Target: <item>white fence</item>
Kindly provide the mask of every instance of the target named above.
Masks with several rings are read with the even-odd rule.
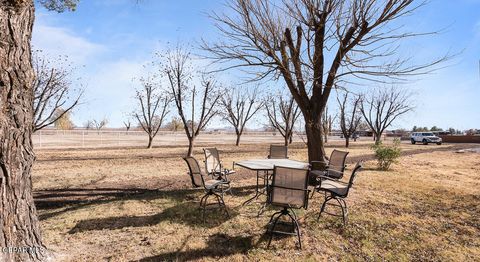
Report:
[[[102,147],[146,146],[148,141],[148,137],[144,131],[134,131],[86,130],[47,130],[38,130],[33,136],[34,148],[79,148]],[[166,131],[159,131],[153,142],[153,146],[168,145],[187,145],[188,141],[183,130],[178,132]],[[244,132],[241,138],[241,143],[264,143],[268,142],[275,143],[283,143],[283,138],[279,133],[271,132]],[[196,139],[196,143],[215,143],[222,144],[235,143],[236,137],[235,132],[211,132],[207,131],[200,134]],[[294,135],[294,141],[302,141],[298,135]]]

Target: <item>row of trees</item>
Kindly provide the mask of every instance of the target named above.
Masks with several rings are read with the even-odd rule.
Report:
[[[283,136],[285,145],[292,143],[293,136],[301,111],[293,96],[280,93],[264,96],[258,92],[258,86],[253,90],[223,86],[206,73],[198,73],[193,70],[191,54],[180,47],[158,54],[153,73],[138,79],[140,85],[135,94],[137,109],[130,114],[139,127],[148,134],[148,148],[152,147],[154,138],[164,124],[166,116],[171,112],[171,103],[174,102],[177,115],[170,124],[174,130],[184,129],[189,142],[188,156],[192,154],[193,146],[196,138],[214,116],[218,115],[232,126],[236,134],[236,145],[238,146],[246,125],[260,109],[264,107],[270,126]],[[382,135],[386,128],[390,126],[394,120],[412,109],[409,93],[395,88],[377,90],[367,95],[354,95],[345,90],[337,90],[338,114],[330,115],[326,109],[323,115],[322,132],[326,143],[336,118],[348,148],[350,139],[361,126],[372,130],[376,142],[380,141]],[[51,62],[41,55],[41,50],[34,53],[33,64],[37,77],[35,82],[34,117],[35,115],[34,132],[54,123],[57,128],[66,129],[74,128],[70,118],[71,110],[78,105],[84,91],[73,88],[72,79],[73,70],[66,58],[56,59]],[[84,128],[100,130],[108,124],[108,118],[87,120],[84,124]],[[128,131],[131,127],[132,121],[128,119],[123,123]]]
[[[215,116],[219,116],[231,125],[236,134],[236,145],[240,145],[240,140],[247,124],[261,108],[265,108],[270,122],[285,138],[285,144],[291,142],[295,121],[298,117],[299,112],[294,100],[290,97],[287,102],[283,96],[269,96],[265,98],[259,95],[258,88],[250,89],[246,88],[240,89],[222,85],[212,74],[195,71],[192,62],[192,55],[182,47],[177,47],[162,53],[157,53],[156,60],[153,64],[155,73],[147,78],[140,78],[140,86],[137,90],[135,98],[138,105],[133,114],[149,137],[148,148],[152,147],[152,141],[170,111],[171,103],[176,113],[170,124],[174,130],[183,128],[189,142],[187,155],[192,155],[195,140]]]

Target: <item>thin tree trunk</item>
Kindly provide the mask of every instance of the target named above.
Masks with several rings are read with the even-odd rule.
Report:
[[[241,133],[237,133],[236,136],[237,134],[236,143],[236,144],[234,145],[239,146],[240,140],[242,134]]]
[[[237,137],[237,141],[235,143],[236,146],[239,146],[240,144],[240,138],[242,135],[243,131],[242,129],[242,132],[238,131],[236,131]]]
[[[325,155],[323,139],[323,130],[320,121],[316,121],[305,116],[305,123],[306,121],[305,128],[307,137],[308,157],[308,161],[320,161],[324,163],[324,166],[326,166],[326,162]]]
[[[345,147],[348,148],[349,146],[349,142],[350,138],[349,137],[345,137]]]
[[[284,139],[284,146],[288,146],[289,139],[289,135],[285,134]]]
[[[7,250],[0,253],[0,261],[39,261],[45,258],[47,254],[41,239],[39,223],[32,195],[31,169],[35,159],[32,142],[33,122],[33,85],[34,73],[31,63],[31,49],[30,45],[32,29],[34,18],[34,8],[33,1],[1,1],[0,8],[0,127],[0,229],[0,246]],[[12,247],[23,248],[26,253],[7,249]]]
[[[147,148],[150,149],[153,147],[153,136],[150,136],[149,134],[148,144]]]
[[[189,142],[189,146],[188,149],[187,156],[193,156],[193,150],[195,137],[190,137],[188,138]]]

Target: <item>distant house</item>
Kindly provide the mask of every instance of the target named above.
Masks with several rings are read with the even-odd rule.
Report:
[[[437,136],[444,135],[451,135],[451,132],[449,131],[432,131],[433,134]]]
[[[373,137],[373,132],[370,130],[360,130],[356,131],[356,133],[357,134],[361,137]]]

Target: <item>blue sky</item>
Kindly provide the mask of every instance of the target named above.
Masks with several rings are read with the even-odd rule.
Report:
[[[73,112],[74,123],[80,126],[89,119],[107,117],[110,121],[109,127],[120,127],[127,114],[132,111],[135,82],[131,79],[142,75],[142,66],[152,60],[154,52],[163,48],[170,43],[184,42],[193,44],[202,37],[212,40],[219,36],[206,14],[214,10],[223,10],[223,0],[179,0],[175,1],[157,0],[143,0],[138,4],[133,0],[81,0],[76,12],[61,13],[49,12],[37,5],[33,37],[34,48],[43,50],[50,55],[67,55],[78,68],[77,73],[87,87],[83,104]],[[420,61],[440,56],[448,52],[461,52],[454,59],[448,62],[448,67],[414,80],[404,86],[415,93],[416,109],[395,123],[395,127],[401,127],[410,129],[413,125],[430,127],[434,125],[444,128],[453,127],[461,129],[480,128],[480,0],[464,0],[452,1],[434,0],[413,15],[404,20],[407,28],[422,31],[429,31],[443,29],[440,35],[412,40],[401,50],[407,55],[413,55]],[[228,73],[221,76],[225,81],[235,82],[235,74]],[[211,126],[227,126],[220,119],[216,119]],[[252,127],[260,125],[260,118],[252,123]],[[336,100],[332,95],[330,100],[333,105]]]

